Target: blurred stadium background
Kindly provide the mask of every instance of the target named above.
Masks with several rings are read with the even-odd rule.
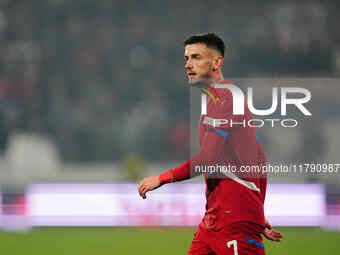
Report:
[[[339,2],[334,0],[316,1],[176,1],[132,1],[0,0],[0,209],[0,254],[7,254],[154,254],[185,254],[204,209],[202,178],[197,178],[182,184],[169,185],[152,194],[146,202],[137,197],[137,183],[143,176],[159,173],[175,166],[190,157],[191,125],[190,94],[184,73],[183,42],[190,34],[213,31],[226,40],[228,48],[224,71],[226,79],[242,78],[241,87],[253,86],[258,105],[269,103],[264,96],[268,88],[276,86],[295,86],[310,89],[313,100],[307,105],[313,114],[308,120],[294,112],[290,113],[302,123],[298,128],[289,129],[277,128],[258,129],[269,162],[300,163],[339,163],[340,135],[340,108],[339,93],[340,57]],[[340,174],[322,174],[324,175],[270,176],[270,191],[266,206],[266,214],[285,235],[285,241],[279,245],[266,242],[267,254],[336,254],[337,244],[340,240]]]

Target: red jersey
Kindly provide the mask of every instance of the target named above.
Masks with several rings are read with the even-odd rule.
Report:
[[[247,176],[240,174],[243,166],[260,166],[265,164],[266,160],[260,143],[257,139],[255,131],[253,127],[249,126],[248,121],[252,119],[252,116],[245,101],[244,104],[244,115],[233,115],[233,97],[231,91],[227,88],[214,88],[204,89],[208,94],[206,102],[207,103],[206,114],[201,116],[199,127],[199,132],[200,152],[190,160],[178,167],[161,174],[159,178],[161,184],[169,182],[183,180],[199,174],[204,171],[197,172],[197,166],[206,167],[215,165],[226,166],[231,166],[236,169],[236,172],[220,173],[205,173],[206,189],[206,212],[200,226],[206,229],[218,230],[230,226],[234,223],[241,222],[250,222],[249,226],[250,230],[261,232],[265,225],[264,208],[264,202],[266,190],[266,179],[264,175],[260,174],[253,176]],[[228,81],[221,81],[217,85],[233,85]]]
[[[266,160],[260,143],[257,138],[254,128],[248,125],[248,121],[253,118],[245,101],[244,104],[244,115],[233,115],[233,97],[231,91],[227,88],[209,88],[214,97],[207,96],[207,106],[206,114],[201,116],[199,127],[199,131],[200,153],[191,160],[191,169],[203,161],[207,164],[217,164],[221,166],[232,166],[236,173],[231,171],[223,179],[219,173],[216,179],[212,174],[205,173],[206,188],[206,212],[200,226],[206,228],[219,229],[227,226],[233,223],[242,221],[251,222],[263,226],[265,221],[264,212],[264,203],[266,188],[266,177],[260,174],[251,176],[242,175],[240,171],[245,169],[240,167],[259,165],[264,165]],[[207,147],[210,151],[208,161],[206,156],[200,154],[205,153],[206,149],[201,147]],[[225,84],[232,85],[230,81],[223,81],[218,84]]]

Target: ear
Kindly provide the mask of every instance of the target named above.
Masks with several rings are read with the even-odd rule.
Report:
[[[216,55],[213,63],[213,70],[215,71],[219,69],[221,69],[221,66],[222,68],[224,58],[222,56],[218,55],[217,57]]]

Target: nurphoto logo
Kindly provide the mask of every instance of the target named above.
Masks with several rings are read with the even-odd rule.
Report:
[[[303,105],[311,100],[311,93],[308,89],[297,87],[280,87],[280,103],[281,109],[280,116],[287,116],[287,105],[293,105],[305,116],[312,116],[311,112]],[[233,122],[232,120],[222,119],[214,119],[213,127],[218,127],[222,125],[230,124],[230,126],[239,125],[254,127],[263,127],[265,123],[270,123],[271,127],[275,127],[275,123],[280,123],[282,127],[296,127],[298,123],[297,119],[251,119],[247,121],[239,122]],[[269,116],[275,113],[278,107],[278,94],[279,88],[277,87],[272,88],[272,103],[270,107],[266,109],[256,109],[253,102],[253,88],[248,87],[247,92],[247,102],[250,112],[255,115],[262,116]],[[233,115],[244,115],[245,96],[241,89],[232,84],[215,84],[215,89],[228,89],[231,91],[233,99]],[[207,115],[207,94],[202,94],[201,115]],[[292,94],[296,97],[288,97],[288,94]],[[300,95],[299,98],[295,96]]]

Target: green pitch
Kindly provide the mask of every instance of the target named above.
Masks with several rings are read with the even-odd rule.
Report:
[[[7,255],[94,255],[132,255],[136,254],[141,255],[163,255],[186,254],[193,236],[195,229],[191,228],[41,228],[25,233],[0,232],[0,255]],[[281,244],[265,241],[266,253],[271,255],[304,254],[312,255],[321,254],[339,254],[338,248],[340,243],[340,232],[325,232],[316,228],[282,228],[278,230],[284,234],[284,240]]]

